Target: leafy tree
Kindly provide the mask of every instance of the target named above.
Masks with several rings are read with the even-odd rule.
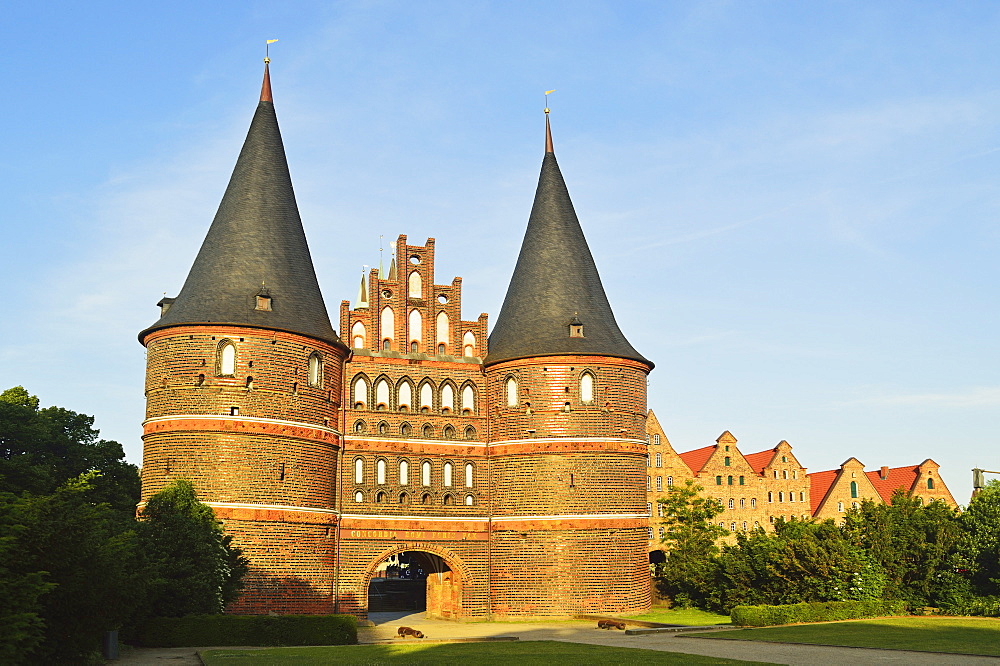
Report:
[[[716,608],[726,610],[741,604],[781,604],[805,602],[880,598],[884,587],[884,575],[869,559],[861,548],[851,543],[832,521],[786,521],[778,519],[773,534],[758,529],[748,533],[739,533],[735,544],[725,546],[719,560],[718,577],[710,604]]]
[[[152,600],[147,612],[154,616],[177,617],[192,614],[222,613],[225,605],[238,596],[248,563],[241,550],[231,544],[231,535],[225,535],[211,508],[198,501],[192,484],[186,480],[178,480],[149,499],[140,516],[139,531],[141,544],[152,571]]]
[[[847,512],[843,528],[846,536],[854,543],[865,549],[869,556],[886,574],[885,598],[903,600],[913,606],[936,605],[963,594],[964,582],[957,573],[961,559],[959,546],[962,535],[957,511],[937,500],[924,505],[919,498],[909,497],[897,490],[890,504],[877,504],[869,500],[863,501],[860,507]]]
[[[89,494],[93,501],[104,502],[121,512],[132,514],[139,499],[140,483],[137,466],[125,462],[122,446],[116,441],[99,439],[99,431],[93,428],[93,417],[58,407],[39,408],[38,398],[29,394],[23,387],[17,386],[0,393],[0,492],[48,494],[67,481],[92,470],[101,471],[100,476],[90,478]]]
[[[666,498],[659,500],[664,507],[664,520],[665,536],[661,539],[666,551],[665,562],[656,565],[657,584],[661,592],[672,598],[677,605],[697,604],[702,603],[710,593],[715,571],[715,557],[719,551],[715,540],[728,533],[725,529],[714,524],[713,520],[723,509],[718,500],[700,495],[703,488],[689,478],[684,485],[674,485]]]
[[[121,516],[105,504],[93,503],[91,483],[97,474],[92,472],[65,484],[50,495],[5,494],[2,499],[1,530],[8,546],[0,573],[0,587],[18,590],[20,608],[12,614],[30,638],[21,637],[20,647],[31,651],[14,655],[13,660],[28,659],[34,663],[79,663],[98,649],[103,632],[120,626],[143,601],[143,572],[139,565],[134,532],[123,529]]]
[[[967,508],[959,519],[964,532],[963,547],[967,559],[970,577],[975,593],[981,595],[1000,595],[1000,480],[991,480],[970,502]]]

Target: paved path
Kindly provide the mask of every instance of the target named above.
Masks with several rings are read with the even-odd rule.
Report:
[[[820,646],[792,645],[756,642],[698,639],[672,633],[627,636],[621,631],[598,630],[594,621],[574,621],[539,623],[463,623],[426,619],[422,614],[372,613],[370,617],[377,626],[359,628],[359,643],[395,637],[398,626],[408,626],[421,630],[429,639],[465,638],[499,636],[516,636],[521,640],[550,640],[589,644],[658,650],[715,657],[807,666],[831,664],[849,664],[857,666],[893,664],[942,666],[976,664],[1000,665],[1000,658]],[[202,648],[166,648],[162,649],[136,649],[122,655],[122,659],[108,664],[125,665],[168,665],[191,666],[201,664],[196,652]]]

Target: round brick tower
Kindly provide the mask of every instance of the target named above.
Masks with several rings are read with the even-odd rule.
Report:
[[[340,425],[338,419],[344,361],[349,352],[333,330],[321,295],[296,204],[274,108],[266,63],[261,97],[227,190],[183,287],[176,299],[162,299],[160,319],[138,336],[147,349],[146,410],[142,480],[142,502],[177,478],[192,481],[200,499],[211,506],[252,562],[246,589],[233,610],[251,613],[331,613]]]
[[[493,616],[568,615],[579,613],[621,613],[645,610],[650,606],[645,471],[646,376],[654,366],[629,344],[616,322],[554,154],[549,120],[546,114],[546,148],[537,191],[517,263],[484,360],[489,410],[489,451],[491,475],[491,603]]]

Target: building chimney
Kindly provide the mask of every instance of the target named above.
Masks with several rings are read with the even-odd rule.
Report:
[[[887,480],[889,468],[886,466],[881,466],[880,471],[880,478],[883,480]]]

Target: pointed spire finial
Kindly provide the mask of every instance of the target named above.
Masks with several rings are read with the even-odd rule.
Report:
[[[265,66],[264,78],[261,91],[260,100],[261,101],[273,102],[269,73],[269,65],[270,61],[269,54],[269,45],[279,40],[276,39],[266,40],[265,49],[265,56],[264,60]]]
[[[546,153],[554,153],[549,117],[550,110],[548,106],[547,99],[548,95],[556,90],[550,90],[545,92],[546,104],[544,110],[546,121],[546,127],[545,150]]]

